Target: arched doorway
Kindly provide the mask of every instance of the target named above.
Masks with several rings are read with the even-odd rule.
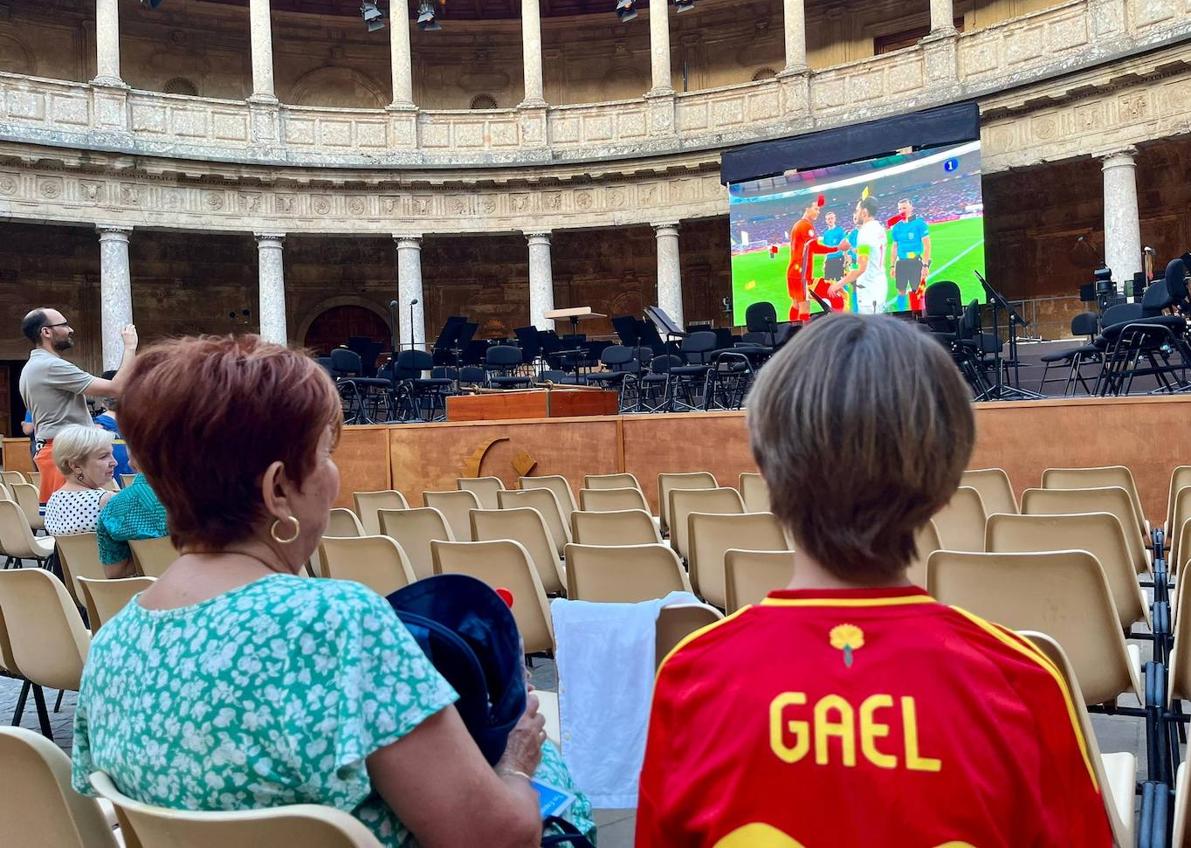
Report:
[[[383,318],[366,307],[350,304],[334,306],[325,310],[312,321],[305,337],[304,345],[320,356],[328,355],[333,348],[347,344],[352,337],[365,338],[379,345],[378,350],[389,350],[392,345],[389,326]]]

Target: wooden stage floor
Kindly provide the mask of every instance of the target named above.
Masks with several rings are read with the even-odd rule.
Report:
[[[335,456],[343,477],[339,505],[352,506],[352,492],[396,488],[418,505],[423,490],[454,489],[457,476],[496,475],[513,488],[521,475],[562,474],[577,492],[585,475],[626,471],[636,475],[656,511],[656,475],[664,471],[710,470],[722,484],[736,486],[740,472],[756,470],[749,447],[745,411],[346,427]],[[1134,472],[1147,517],[1156,522],[1164,518],[1170,472],[1175,465],[1191,464],[1191,395],[1167,397],[1086,398],[976,404],[978,439],[970,467],[1004,467],[1018,492],[1039,484],[1043,469],[1050,468],[1125,464]]]

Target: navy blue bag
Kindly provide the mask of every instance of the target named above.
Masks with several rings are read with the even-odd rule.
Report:
[[[460,695],[455,707],[488,763],[495,766],[505,751],[508,736],[525,710],[527,695],[521,637],[510,608],[486,583],[465,574],[444,574],[424,578],[389,595],[386,599],[434,666]]]

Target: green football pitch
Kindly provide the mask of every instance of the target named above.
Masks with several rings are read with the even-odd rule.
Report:
[[[975,298],[984,301],[983,289],[972,271],[984,272],[984,250],[983,218],[969,218],[931,224],[932,266],[927,280],[928,284],[942,280],[951,280],[959,285],[964,303]],[[786,320],[791,305],[786,286],[786,271],[789,260],[789,245],[787,241],[772,258],[767,249],[733,255],[731,264],[734,316],[734,323],[739,326],[745,323],[745,311],[751,303],[768,301],[774,304],[779,320]],[[890,277],[888,299],[892,307],[897,294],[894,281]],[[815,277],[822,274],[823,256],[815,256]]]

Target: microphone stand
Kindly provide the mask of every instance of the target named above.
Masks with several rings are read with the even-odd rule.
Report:
[[[398,300],[391,300],[389,303],[390,320],[393,355],[395,361],[399,349],[398,340],[398,319],[397,314]]]
[[[414,314],[414,307],[418,304],[419,300],[415,298],[411,300],[409,307],[410,311],[410,348],[411,350],[415,349],[416,344]]]

